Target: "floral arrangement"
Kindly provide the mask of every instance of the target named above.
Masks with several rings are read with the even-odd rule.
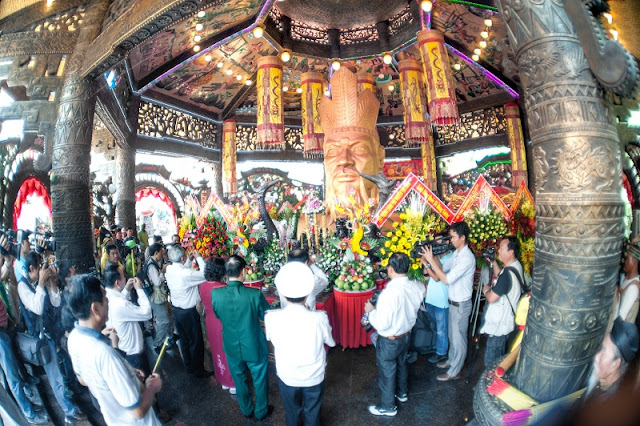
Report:
[[[340,272],[338,277],[335,281],[335,284],[338,289],[346,291],[367,291],[375,286],[373,270],[373,267],[369,258],[359,254],[356,254],[352,260],[344,260],[341,264]]]
[[[443,221],[440,216],[430,210],[421,198],[412,195],[410,200],[404,212],[399,215],[401,221],[392,223],[392,229],[386,233],[386,237],[384,243],[378,250],[378,255],[381,259],[381,266],[386,267],[390,257],[395,252],[401,252],[407,254],[410,258],[411,263],[408,273],[409,279],[424,281],[425,279],[422,272],[420,259],[413,259],[410,254],[413,249],[416,242],[425,240],[432,239],[434,235],[446,229],[446,222]]]
[[[246,253],[244,257],[247,264],[246,269],[246,282],[254,282],[263,279],[263,273],[259,256],[253,251]]]
[[[180,226],[178,234],[182,242],[182,246],[187,250],[196,248],[205,259],[214,256],[226,257],[230,254],[232,249],[230,241],[227,237],[227,225],[217,210],[211,208],[202,226],[198,227],[194,215],[186,215],[181,218],[179,224]]]
[[[517,237],[520,243],[520,261],[526,274],[531,274],[534,259],[535,239],[535,208],[528,198],[525,198],[514,214],[511,221],[511,233]]]
[[[265,250],[262,264],[266,277],[270,278],[276,275],[282,266],[286,263],[285,250],[284,245],[280,239],[274,238]]]
[[[470,230],[469,241],[469,246],[475,255],[478,267],[487,266],[487,262],[481,255],[491,246],[495,247],[499,239],[508,233],[507,225],[502,215],[494,209],[490,207],[482,211],[476,207],[470,213],[465,216],[465,220],[469,226]]]
[[[307,214],[315,214],[320,213],[324,210],[324,206],[322,201],[315,195],[311,195],[306,201],[304,207],[304,212]]]
[[[345,254],[346,246],[345,249],[340,248],[340,240],[335,237],[329,237],[325,242],[323,247],[319,248],[318,257],[315,264],[327,275],[330,283],[334,282],[340,273],[342,260]]]

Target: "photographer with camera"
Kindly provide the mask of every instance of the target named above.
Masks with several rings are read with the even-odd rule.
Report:
[[[171,316],[171,312],[168,301],[167,283],[164,275],[167,266],[163,261],[164,246],[160,243],[154,243],[148,249],[149,253],[149,257],[144,266],[146,274],[153,287],[150,297],[155,331],[154,346],[156,352],[158,354],[166,337],[170,338],[168,345],[170,347],[175,344],[173,337],[173,322]]]
[[[467,349],[467,333],[472,306],[471,299],[473,288],[473,277],[476,265],[475,257],[467,244],[469,233],[469,228],[465,221],[461,221],[451,225],[449,232],[451,243],[455,248],[454,254],[443,263],[433,253],[432,246],[423,247],[421,260],[424,266],[429,266],[427,270],[431,278],[448,286],[449,308],[448,328],[449,340],[449,353],[447,361],[440,361],[435,365],[439,368],[448,369],[446,373],[437,376],[437,381],[448,381],[458,379],[466,357]]]
[[[57,328],[61,325],[56,323],[56,319],[53,313],[61,304],[61,292],[58,287],[57,269],[48,267],[48,263],[41,265],[39,255],[32,251],[25,256],[25,263],[28,273],[26,277],[22,277],[18,285],[18,291],[22,316],[26,324],[27,332],[30,336],[46,340],[48,345],[50,357],[47,363],[43,365],[56,399],[65,414],[65,424],[74,424],[78,420],[83,420],[87,417],[68,399],[64,392],[64,384],[57,357],[57,343],[54,338]]]
[[[408,377],[407,354],[409,348],[411,331],[416,322],[419,307],[425,295],[424,285],[408,279],[407,275],[411,259],[406,254],[396,252],[391,255],[388,264],[388,275],[390,279],[385,288],[379,295],[375,305],[370,301],[366,302],[364,309],[372,326],[378,331],[378,337],[376,347],[376,358],[379,372],[379,384],[381,391],[381,401],[379,405],[372,405],[368,407],[370,413],[379,416],[395,416],[397,412],[395,401],[406,402],[408,398]]]
[[[495,253],[488,252],[482,254],[492,265],[495,282],[494,286],[484,285],[482,291],[488,302],[484,316],[483,323],[479,333],[488,335],[484,359],[486,368],[492,366],[505,354],[508,336],[514,328],[515,313],[521,293],[521,286],[523,274],[523,268],[517,258],[520,247],[518,239],[514,236],[507,236],[501,240],[497,254],[503,265],[503,269],[497,264]]]
[[[14,265],[13,263],[15,277],[18,282],[27,275],[28,271],[25,263],[25,257],[31,250],[31,245],[29,239],[30,231],[17,230],[18,231],[7,231],[10,247],[9,251],[15,258]],[[11,234],[15,232],[15,234]]]

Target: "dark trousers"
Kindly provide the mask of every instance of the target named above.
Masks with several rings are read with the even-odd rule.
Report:
[[[173,306],[173,311],[176,327],[180,336],[179,343],[185,366],[187,372],[199,375],[204,373],[204,345],[202,331],[200,323],[200,317],[195,307],[187,309],[184,309]]]
[[[257,361],[245,361],[241,359],[237,359],[227,355],[227,363],[236,387],[238,401],[242,414],[249,417],[253,412],[257,418],[263,417],[268,412],[268,358],[265,356],[263,360]],[[255,393],[255,409],[253,404],[250,391],[248,386],[249,374],[250,371]]]
[[[395,406],[395,395],[406,395],[408,392],[408,370],[406,358],[410,342],[410,333],[400,338],[391,340],[379,335],[376,347],[376,358],[379,376],[379,384],[381,391],[381,402],[380,407],[384,409],[393,409]]]
[[[300,424],[307,426],[319,426],[321,423],[320,419],[321,413],[322,402],[324,391],[324,381],[317,385],[308,387],[293,387],[287,385],[278,378],[279,389],[283,400],[285,409],[287,426],[297,426]]]
[[[126,355],[125,358],[131,366],[144,372],[145,376],[147,376],[151,373],[148,361],[145,353],[143,348],[143,350],[141,353],[133,355]]]
[[[489,368],[490,367],[494,366],[497,362],[506,352],[506,346],[508,339],[509,335],[504,335],[502,336],[489,336],[487,340],[487,345],[485,351],[484,359],[485,367]]]

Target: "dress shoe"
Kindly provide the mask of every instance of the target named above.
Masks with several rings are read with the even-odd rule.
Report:
[[[433,354],[428,358],[428,362],[435,364],[440,362],[442,361],[446,361],[447,357],[448,356],[444,355]]]
[[[455,376],[451,376],[446,373],[437,376],[436,379],[441,382],[451,381],[455,380],[460,379],[461,375],[459,374],[458,374]]]
[[[436,364],[436,367],[443,369],[447,369],[450,368],[451,365],[447,362],[449,361],[441,361]]]
[[[416,362],[418,358],[418,353],[416,352],[411,352],[407,354],[407,363],[411,364]]]
[[[387,416],[392,417],[396,415],[397,411],[396,407],[394,407],[390,409],[385,409],[381,407],[373,405],[370,405],[368,408],[369,412],[374,415],[379,416]]]
[[[257,416],[256,419],[258,421],[263,421],[273,413],[274,408],[272,405],[268,405],[267,412],[263,416],[259,418]]]

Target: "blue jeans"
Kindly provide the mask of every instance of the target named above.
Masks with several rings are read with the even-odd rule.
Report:
[[[379,335],[376,348],[376,357],[379,379],[379,384],[381,391],[381,399],[380,408],[391,410],[395,407],[395,395],[406,395],[408,392],[408,381],[407,354],[410,343],[410,335],[408,334],[393,341]]]
[[[292,387],[287,385],[278,378],[278,382],[281,396],[283,400],[285,409],[287,426],[296,426],[300,424],[307,426],[321,426],[320,416],[324,391],[324,381],[317,385],[306,387]]]
[[[56,353],[56,346],[53,340],[48,339],[49,346],[52,356],[51,362],[43,366],[54,394],[59,405],[67,416],[75,415],[77,412],[75,407],[64,394],[65,388]]]
[[[436,351],[437,355],[446,355],[448,350],[448,320],[449,308],[439,308],[430,304],[426,304],[427,312],[436,323]]]
[[[494,366],[497,362],[506,352],[506,345],[508,340],[509,334],[501,336],[489,336],[487,340],[487,345],[485,351],[484,359],[486,368]]]
[[[24,382],[20,375],[20,368],[12,346],[10,336],[6,333],[0,331],[0,367],[4,372],[8,385],[16,401],[26,417],[33,418],[35,414],[33,406],[25,394],[24,389]]]

